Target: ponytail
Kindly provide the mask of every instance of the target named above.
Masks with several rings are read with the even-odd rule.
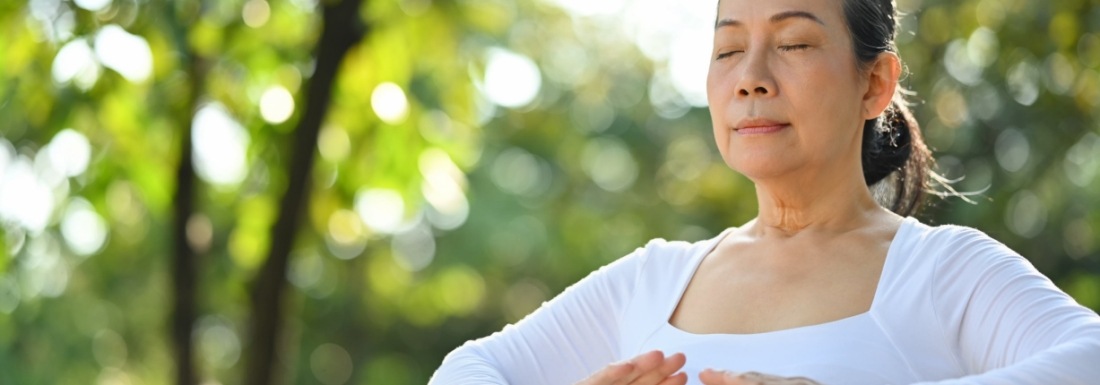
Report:
[[[893,183],[891,196],[882,204],[898,215],[907,216],[915,214],[920,208],[928,180],[928,174],[933,161],[930,151],[925,144],[919,126],[908,107],[899,88],[887,110],[880,117],[865,121],[862,138],[861,160],[865,181],[869,187],[881,182],[886,183]],[[883,182],[891,173],[897,173],[893,179]]]

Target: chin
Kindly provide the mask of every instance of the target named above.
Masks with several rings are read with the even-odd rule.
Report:
[[[754,181],[774,178],[788,173],[798,168],[797,165],[797,159],[782,151],[742,151],[733,151],[732,148],[728,155],[724,156],[726,164],[735,171]]]

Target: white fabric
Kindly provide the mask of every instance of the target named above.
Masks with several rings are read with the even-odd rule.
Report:
[[[666,354],[685,352],[689,384],[699,384],[697,373],[707,367],[737,371],[754,371],[786,376],[805,376],[827,385],[854,384],[1100,384],[1100,316],[1068,296],[1017,253],[976,229],[954,225],[928,226],[908,216],[891,243],[871,308],[869,312],[826,323],[757,334],[692,334],[669,325],[668,320],[699,263],[733,227],[708,240],[692,243],[655,239],[631,253],[589,274],[516,324],[510,324],[492,335],[467,342],[448,354],[429,384],[573,384],[611,363],[658,348]]]

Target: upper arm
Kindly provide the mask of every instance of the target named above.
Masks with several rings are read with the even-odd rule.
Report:
[[[1100,317],[1090,309],[1080,305],[1043,275],[1026,259],[1003,244],[974,229],[955,227],[951,233],[940,239],[943,249],[935,254],[937,259],[933,282],[933,303],[949,344],[953,344],[956,359],[969,374],[981,373],[1019,363],[1044,352],[1060,351],[1063,368],[1048,368],[1053,371],[1073,371],[1081,359],[1100,359]]]
[[[638,274],[645,261],[648,245],[592,272],[516,323],[508,325],[489,336],[470,341],[448,354],[432,379],[432,383],[457,383],[472,376],[495,380],[476,383],[570,384],[581,380],[610,363],[618,360],[620,317],[631,297]]]

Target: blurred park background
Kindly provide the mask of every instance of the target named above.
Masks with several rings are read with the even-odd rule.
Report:
[[[656,238],[696,241],[752,219],[756,211],[752,183],[725,166],[714,145],[704,89],[716,2],[712,0],[0,0],[0,351],[0,384],[424,384],[449,350],[513,323],[583,276]],[[933,197],[920,220],[977,227],[1019,252],[1083,305],[1100,310],[1100,0],[899,0],[904,15],[899,44],[919,121],[938,161],[938,170],[960,191],[984,191],[971,202]]]

